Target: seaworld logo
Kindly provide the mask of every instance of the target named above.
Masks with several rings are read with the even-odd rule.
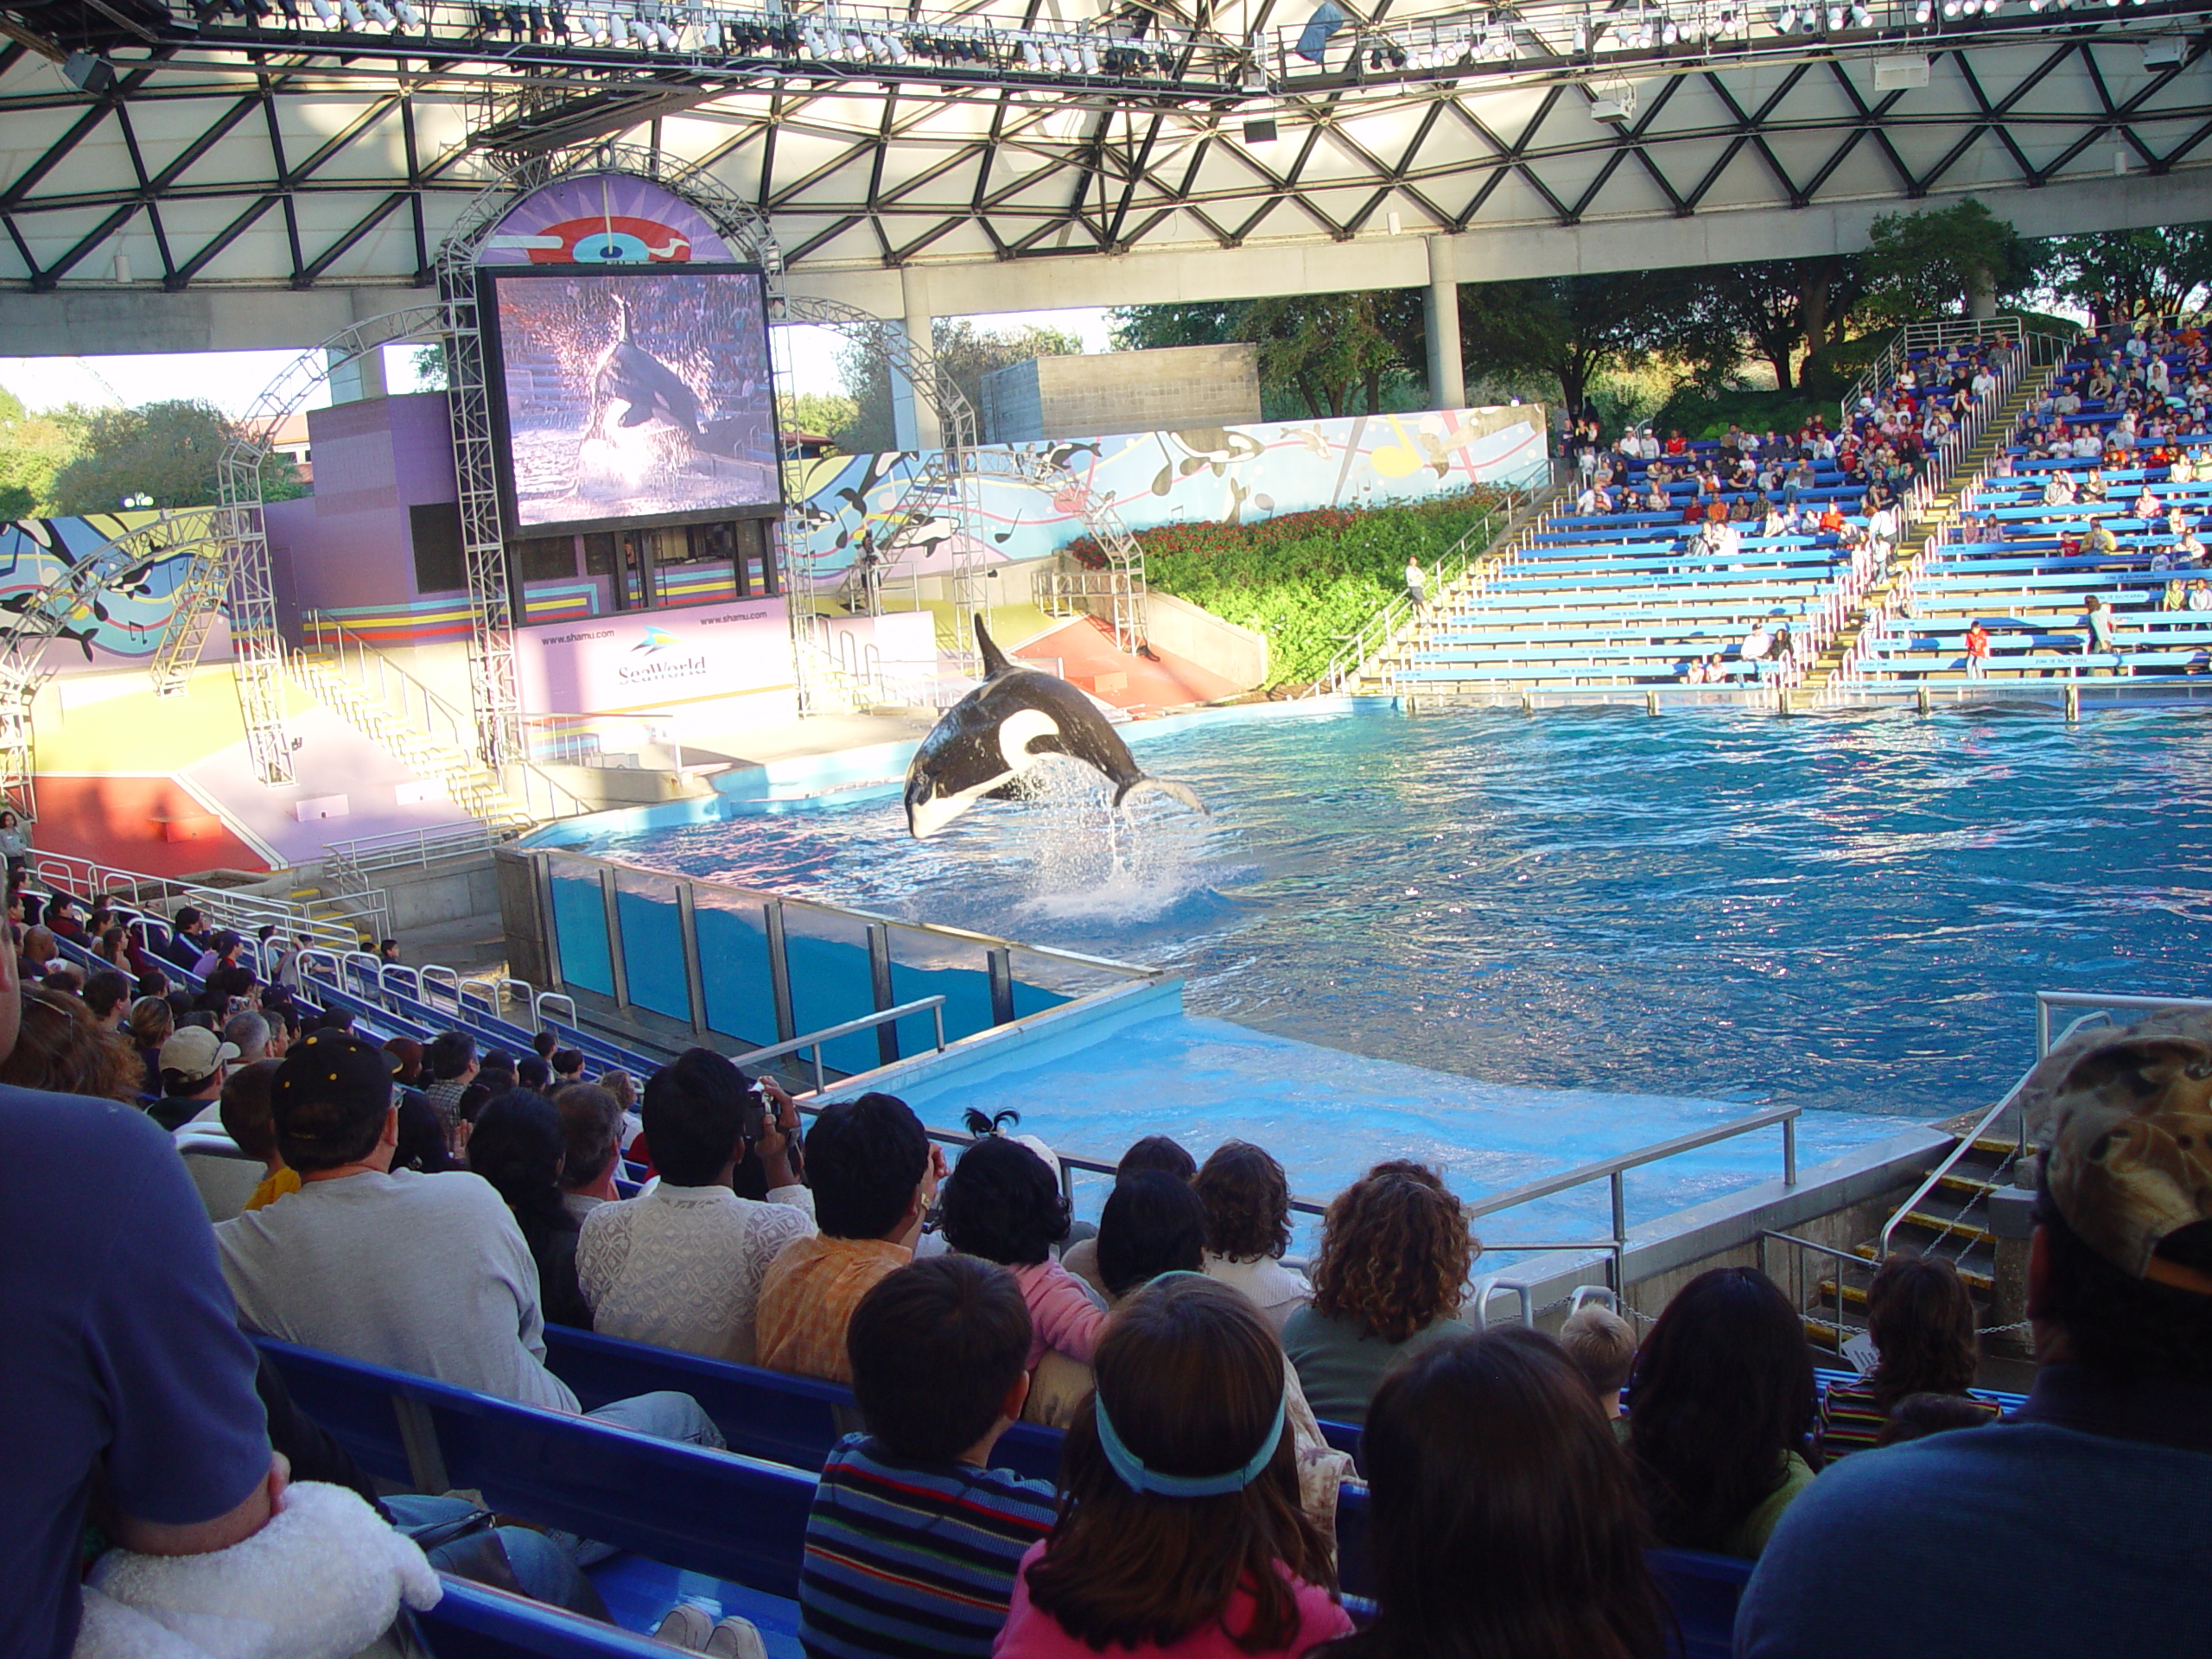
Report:
[[[624,662],[617,667],[617,677],[628,685],[645,685],[663,683],[702,676],[707,671],[707,655],[701,650],[679,657],[665,654],[682,648],[683,641],[672,632],[656,626],[647,625],[643,639],[632,648],[631,657],[645,660]]]

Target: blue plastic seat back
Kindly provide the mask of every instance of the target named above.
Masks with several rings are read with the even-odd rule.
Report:
[[[277,1366],[300,1408],[327,1428],[372,1473],[415,1485],[406,1435],[435,1447],[447,1487],[480,1490],[492,1508],[536,1524],[577,1534],[664,1563],[790,1599],[795,1597],[807,1516],[817,1484],[813,1473],[729,1453],[664,1441],[583,1418],[530,1407],[395,1371],[264,1338],[258,1343]]]
[[[1656,1549],[1646,1553],[1655,1579],[1671,1605],[1679,1627],[1682,1659],[1732,1659],[1736,1611],[1754,1563],[1738,1558],[1685,1550]]]
[[[435,1608],[413,1615],[417,1629],[435,1659],[666,1659],[671,1649],[646,1637],[502,1591],[441,1574],[445,1594]]]
[[[591,1408],[613,1400],[668,1389],[690,1394],[720,1427],[734,1452],[808,1471],[819,1471],[836,1440],[858,1424],[850,1390],[844,1386],[566,1328],[547,1327],[547,1365]],[[1016,1424],[1002,1436],[991,1461],[1025,1476],[1049,1481],[1058,1477],[1062,1435],[1056,1430],[1033,1424]]]

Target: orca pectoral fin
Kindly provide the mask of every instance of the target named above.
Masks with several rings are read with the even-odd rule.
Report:
[[[1182,803],[1200,815],[1211,817],[1210,811],[1193,789],[1180,782],[1141,775],[1118,789],[1115,801],[1116,808],[1123,807],[1135,796],[1147,792],[1163,793]]]
[[[618,423],[622,429],[632,429],[641,425],[652,419],[657,411],[652,405],[640,403],[629,403],[626,408],[625,415]]]

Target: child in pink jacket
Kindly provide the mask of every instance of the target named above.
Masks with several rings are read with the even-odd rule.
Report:
[[[952,1249],[1008,1267],[1021,1287],[1033,1325],[1027,1364],[1033,1370],[1049,1350],[1088,1364],[1109,1318],[1085,1286],[1053,1259],[1051,1249],[1066,1237],[1071,1215],[1056,1171],[1027,1144],[996,1134],[986,1134],[965,1150],[941,1190],[941,1231]]]

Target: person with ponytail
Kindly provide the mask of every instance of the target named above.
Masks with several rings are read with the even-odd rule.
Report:
[[[1144,1659],[1295,1659],[1324,1641],[1351,1632],[1351,1621],[1336,1600],[1330,1546],[1300,1509],[1294,1438],[1286,1417],[1286,1364],[1274,1336],[1243,1293],[1197,1274],[1173,1272],[1138,1291],[1118,1310],[1096,1349],[1096,1392],[1077,1413],[1064,1448],[1060,1513],[1049,1537],[1025,1555],[1007,1623],[993,1650],[996,1659],[1090,1659],[1103,1650]]]

